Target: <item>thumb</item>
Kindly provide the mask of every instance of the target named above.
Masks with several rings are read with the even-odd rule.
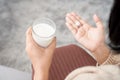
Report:
[[[26,32],[26,43],[27,47],[32,41],[31,39],[32,37],[32,29],[33,28],[29,27]]]
[[[94,13],[93,18],[94,20],[98,29],[104,29],[103,23],[101,21],[99,17],[95,14]]]
[[[56,38],[54,38],[50,45],[49,45],[47,49],[52,50],[54,50],[56,46]]]

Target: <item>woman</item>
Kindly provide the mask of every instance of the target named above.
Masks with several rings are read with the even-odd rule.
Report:
[[[72,13],[67,14],[66,19],[66,24],[67,26],[73,34],[77,41],[80,43],[93,54],[95,58],[98,63],[98,65],[111,64],[116,65],[120,65],[120,58],[119,60],[120,55],[116,53],[119,53],[117,52],[112,50],[106,45],[104,41],[105,41],[105,37],[104,28],[102,23],[99,18],[95,15],[93,17],[97,27],[93,27],[91,26],[82,19],[76,14],[72,12]],[[56,43],[56,39],[54,39],[52,43],[46,49],[41,47],[36,44],[32,38],[31,33],[32,31],[30,27],[27,32],[26,45],[26,50],[31,61],[33,65],[34,71],[34,80],[48,80],[50,66],[51,64],[53,53],[55,49]],[[101,71],[98,70],[100,69],[95,68],[95,70],[91,71],[89,71],[89,70],[93,69],[91,68],[88,70],[89,69],[85,69],[82,73],[86,72],[91,73],[96,73],[94,72],[99,71],[101,73]],[[108,79],[107,77],[111,75],[106,74],[107,71],[104,70],[108,69],[103,67],[103,71],[102,71],[104,74],[105,72],[106,76],[105,78]],[[73,78],[76,74],[79,75],[79,73],[76,73],[76,70],[72,78],[73,80]],[[111,42],[116,41],[112,39],[110,36],[111,43],[113,44],[115,44]],[[115,80],[120,79],[120,78],[116,76],[114,79]],[[69,79],[69,77],[65,79],[67,80],[71,79],[71,75]],[[110,34],[112,34],[111,31],[111,27],[113,27],[112,25],[110,28]],[[95,78],[91,78],[91,80],[95,80]],[[100,74],[100,77],[103,77],[103,75]],[[114,31],[114,36],[116,35],[115,33]],[[118,73],[120,72],[116,73],[115,74],[120,74]],[[112,69],[114,68],[110,68],[110,70]],[[77,79],[79,78],[81,77],[77,77]],[[119,70],[120,69],[116,70],[119,71]],[[116,43],[119,44],[118,42]],[[112,48],[114,49],[113,46]],[[112,75],[115,76],[114,74]],[[116,34],[118,35],[120,34]],[[85,80],[84,78],[83,80]]]

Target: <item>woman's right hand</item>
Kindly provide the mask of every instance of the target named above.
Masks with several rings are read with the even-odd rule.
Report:
[[[46,48],[44,48],[40,46],[33,40],[32,35],[32,29],[33,28],[29,27],[26,33],[26,50],[29,57],[32,63],[34,71],[34,80],[48,80],[49,73],[49,69],[51,64],[53,55],[56,45],[56,38],[54,38],[50,45]]]
[[[104,44],[105,38],[104,26],[103,25],[99,18],[95,15],[93,17],[97,27],[93,27],[87,23],[76,14],[72,12],[73,13],[68,13],[66,16],[66,24],[67,26],[73,34],[76,40],[85,47],[92,52],[93,52],[99,48],[101,44]],[[79,26],[77,25],[79,22]]]

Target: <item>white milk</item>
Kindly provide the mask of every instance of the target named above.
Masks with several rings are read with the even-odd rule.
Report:
[[[33,38],[36,42],[37,43],[41,46],[43,47],[47,47],[52,41],[55,36],[55,30],[51,25],[43,23],[39,23],[41,24],[37,24],[33,26],[33,30],[32,34]]]

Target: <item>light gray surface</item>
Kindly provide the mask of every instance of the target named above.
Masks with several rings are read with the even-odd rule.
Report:
[[[26,72],[19,71],[14,69],[2,66],[0,66],[0,80],[32,80],[32,78],[31,74],[30,74]]]
[[[110,10],[112,3],[113,0],[0,0],[0,65],[3,65],[18,69],[24,71],[30,72],[30,62],[25,52],[25,32],[28,27],[28,25],[30,25],[35,18],[40,17],[46,17],[50,18],[55,21],[55,22],[57,26],[57,46],[59,46],[74,43],[78,44],[74,39],[72,35],[65,25],[65,17],[66,13],[73,11],[74,11],[80,14],[83,19],[87,20],[89,23],[93,24],[92,15],[95,13],[99,15],[103,21],[106,26],[109,15]]]

